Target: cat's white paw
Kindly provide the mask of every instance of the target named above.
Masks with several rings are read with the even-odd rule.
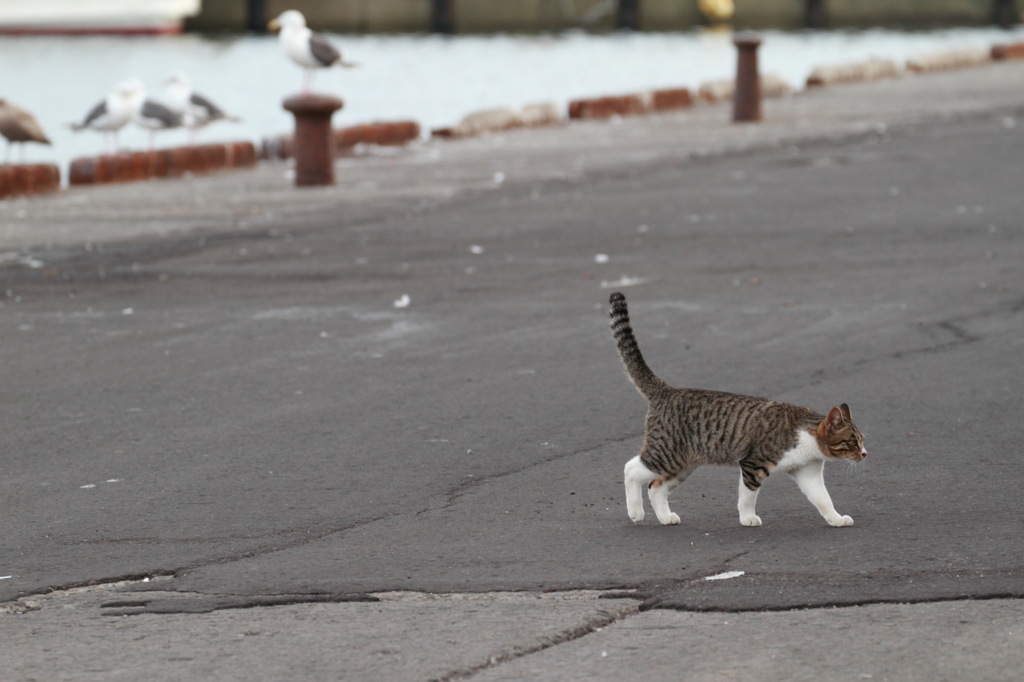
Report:
[[[663,525],[678,525],[680,522],[680,517],[675,512],[669,514],[663,518],[659,519]]]
[[[750,527],[754,527],[761,526],[762,522],[759,516],[755,515],[751,515],[749,516],[741,517],[740,521],[742,525]]]
[[[642,521],[645,517],[645,513],[643,507],[633,510],[628,510],[628,515],[632,522],[637,523]]]
[[[842,527],[851,526],[855,523],[851,516],[844,515],[842,516],[838,516],[835,518],[827,520],[829,524],[834,527]]]

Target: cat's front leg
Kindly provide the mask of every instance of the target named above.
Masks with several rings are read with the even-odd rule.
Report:
[[[745,526],[753,527],[762,525],[762,521],[755,511],[757,497],[760,489],[751,490],[746,486],[742,472],[741,472],[738,491],[738,507],[740,523]]]
[[[837,512],[825,486],[823,477],[824,461],[814,461],[791,472],[799,487],[806,497],[818,510],[822,516],[831,526],[838,527],[852,526],[854,522],[850,516],[842,515]]]

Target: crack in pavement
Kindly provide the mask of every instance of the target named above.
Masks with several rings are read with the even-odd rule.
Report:
[[[371,595],[359,594],[331,594],[285,595],[262,595],[250,596],[228,595],[176,596],[168,598],[158,598],[112,601],[100,604],[104,616],[132,616],[146,614],[203,614],[223,610],[257,608],[322,603],[375,602],[380,601]]]
[[[454,680],[467,679],[485,670],[564,644],[578,640],[584,637],[639,613],[639,609],[633,609],[624,613],[609,611],[601,613],[584,624],[565,630],[543,639],[536,644],[503,654],[492,656],[485,662],[462,669],[453,671],[445,675],[431,679],[430,682],[450,682]]]
[[[794,573],[770,573],[747,570],[742,577],[731,580],[711,582],[695,579],[652,582],[637,588],[635,596],[642,601],[641,610],[661,609],[692,612],[750,613],[765,612],[780,612],[880,604],[906,604],[933,603],[966,600],[1024,599],[1024,570],[1012,567],[1003,569],[946,570],[938,571],[875,570],[868,575],[838,574],[827,582],[828,590],[823,593],[808,592],[804,587],[812,581],[810,575]]]
[[[298,646],[313,652],[310,657],[337,675],[359,679],[388,679],[444,681],[466,679],[482,671],[578,639],[639,613],[639,602],[629,594],[587,590],[547,593],[523,592],[454,593],[384,592],[359,596],[311,595],[210,596],[198,593],[155,592],[136,599],[122,593],[138,584],[116,583],[21,599],[15,604],[0,607],[0,635],[20,652],[9,672],[19,679],[52,678],[54,669],[69,673],[68,680],[87,672],[90,676],[110,666],[120,672],[132,669],[161,670],[173,659],[180,674],[190,662],[197,662],[205,672],[229,659],[235,675],[242,668],[253,668],[244,678],[282,679],[267,672],[273,665],[293,666],[284,654]],[[64,628],[72,627],[81,635],[66,647],[58,646]],[[111,619],[106,617],[144,615],[162,615],[158,618]],[[239,609],[251,609],[249,615],[236,614]]]
[[[458,499],[479,485],[496,481],[506,477],[521,474],[535,468],[580,455],[596,452],[608,446],[627,443],[633,440],[638,440],[642,434],[638,432],[625,437],[617,439],[606,439],[601,444],[555,455],[528,463],[518,468],[508,470],[484,477],[475,477],[471,480],[465,480],[457,484],[446,493],[446,502],[442,505],[428,507],[415,512],[414,516],[449,508],[455,504]]]
[[[393,518],[395,514],[390,512],[379,515],[339,525],[324,523],[298,528],[281,529],[268,533],[265,537],[282,537],[295,539],[279,543],[270,543],[244,550],[204,559],[170,568],[156,569],[116,576],[107,576],[65,584],[48,586],[22,594],[19,598],[115,583],[131,582],[158,577],[174,577],[184,572],[243,561],[296,548]],[[639,434],[633,434],[621,439],[607,440],[598,445],[558,454],[529,463],[517,468],[480,478],[460,482],[443,493],[444,503],[432,504],[409,513],[413,517],[450,508],[457,503],[458,499],[480,485],[486,484],[567,458],[596,451],[607,446],[623,443],[639,438]],[[91,544],[174,543],[186,543],[194,540],[178,538],[126,538],[85,541]],[[209,538],[198,538],[193,541],[205,540]],[[335,599],[339,597],[330,597],[326,600]]]
[[[923,321],[918,323],[918,328],[935,341],[929,345],[909,347],[891,352],[883,356],[871,356],[858,361],[853,365],[857,371],[846,373],[840,376],[850,376],[862,371],[866,367],[883,360],[898,360],[915,356],[946,352],[960,347],[1017,332],[1017,328],[1007,328],[989,332],[984,334],[972,332],[965,327],[972,322],[990,319],[1007,313],[1016,314],[1024,311],[1024,299],[1015,299],[1001,302],[993,307],[971,314],[947,318],[936,321]],[[935,329],[953,338],[943,341],[937,341]]]

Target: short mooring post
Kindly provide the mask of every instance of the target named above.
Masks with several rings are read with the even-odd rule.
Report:
[[[761,93],[757,51],[762,42],[760,36],[750,35],[739,35],[733,41],[738,50],[737,69],[734,98],[733,122],[755,122],[762,120],[761,107]]]
[[[295,186],[334,185],[333,145],[331,123],[332,114],[343,107],[343,102],[340,98],[316,94],[293,95],[283,101],[283,107],[294,114],[295,120],[294,147],[293,153],[296,164]]]
[[[1016,24],[1018,20],[1018,14],[1014,0],[995,0],[993,8],[993,23],[1002,28],[1009,28]]]
[[[806,0],[805,11],[805,27],[812,29],[824,29],[827,23],[825,0]]]
[[[267,25],[268,21],[265,0],[246,0],[246,30],[252,33],[263,34],[267,32]]]
[[[617,28],[627,30],[631,30],[635,31],[639,29],[640,0],[619,0],[618,7]]]
[[[431,32],[448,35],[454,34],[455,30],[455,22],[453,0],[431,0]]]

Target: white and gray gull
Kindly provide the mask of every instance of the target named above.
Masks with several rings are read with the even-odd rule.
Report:
[[[178,128],[187,125],[188,116],[169,107],[159,102],[146,98],[134,116],[135,123],[149,130],[149,150],[153,151],[155,140],[155,135],[158,131]]]
[[[145,97],[143,85],[138,79],[129,79],[118,84],[106,98],[91,109],[81,123],[71,124],[73,130],[91,129],[108,134],[108,152],[114,153],[118,152],[118,132],[133,119],[135,115],[142,107]]]
[[[207,98],[193,91],[188,76],[178,71],[163,81],[166,95],[165,103],[173,110],[181,114],[184,118],[184,125],[188,126],[193,134],[198,129],[217,121],[222,120],[240,122],[240,118],[227,113]]]
[[[301,93],[309,93],[312,86],[315,70],[335,66],[353,67],[357,64],[345,60],[338,49],[320,34],[314,32],[307,27],[305,17],[297,10],[287,10],[269,22],[268,27],[273,30],[280,30],[279,41],[285,52],[293,61],[304,69],[304,77]]]

